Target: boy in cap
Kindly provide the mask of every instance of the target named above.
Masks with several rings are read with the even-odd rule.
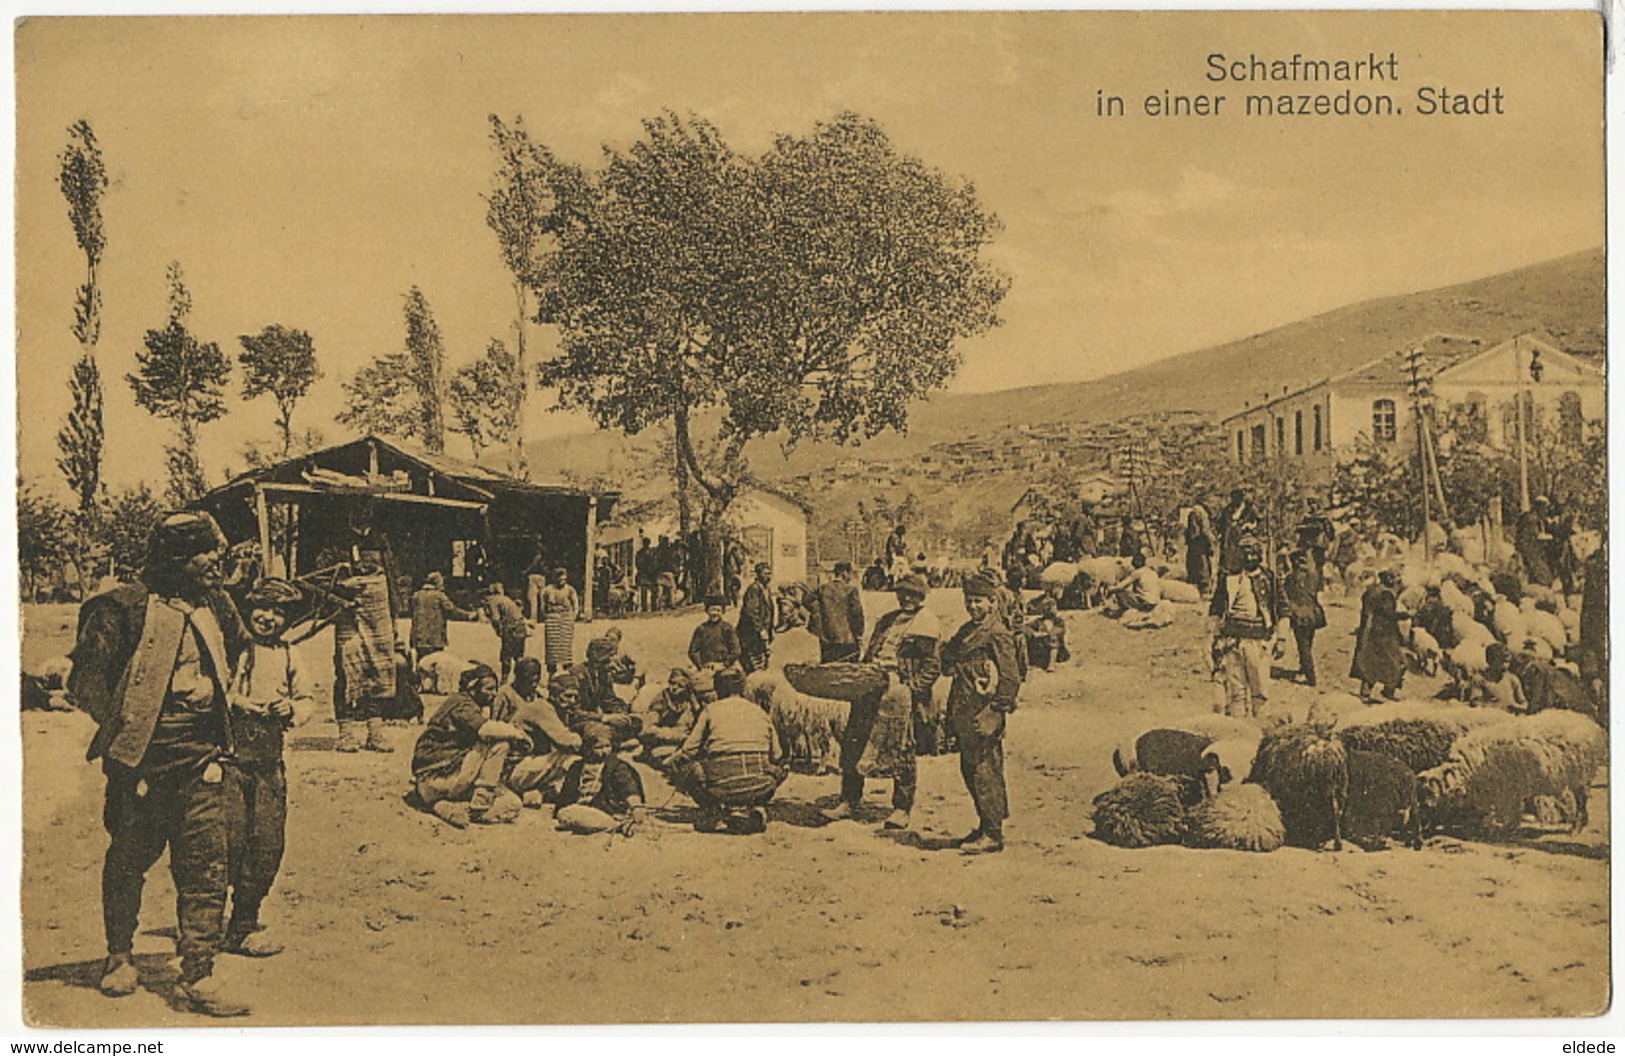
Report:
[[[740,641],[734,628],[724,621],[725,603],[721,596],[707,597],[705,606],[706,620],[697,627],[692,634],[688,654],[689,660],[695,669],[700,671],[715,670],[737,664],[740,659]]]
[[[529,741],[518,725],[489,718],[498,688],[498,674],[486,664],[476,664],[461,675],[458,693],[449,697],[424,729],[417,742],[412,765],[416,791],[423,804],[444,821],[458,828],[474,823],[494,823],[514,820],[520,805],[519,798],[501,784],[511,745]]]
[[[250,1007],[223,988],[214,976],[214,960],[223,940],[229,852],[221,760],[234,749],[232,723],[226,703],[227,682],[248,638],[237,610],[221,587],[220,558],[226,542],[216,522],[205,513],[181,512],[166,517],[154,530],[141,580],[90,598],[81,608],[69,684],[71,697],[98,725],[86,758],[102,760],[107,782],[103,817],[110,839],[102,871],[102,899],[108,956],[99,988],[110,997],[128,996],[140,983],[131,955],[146,873],[168,847],[176,894],[180,992],[194,1010],[214,1016],[246,1015]]]
[[[283,946],[265,937],[259,919],[259,909],[278,873],[285,846],[287,786],[283,757],[284,733],[312,702],[305,672],[283,635],[289,623],[290,609],[303,597],[299,588],[283,579],[265,578],[248,591],[250,643],[241,656],[228,694],[236,748],[224,772],[225,805],[228,821],[231,910],[222,951],[254,957],[266,957],[280,952]]]
[[[942,648],[942,664],[952,679],[948,702],[949,721],[958,744],[961,774],[979,817],[978,827],[957,843],[964,854],[994,853],[1003,850],[1003,824],[1009,812],[1004,778],[1002,740],[1008,714],[1014,711],[1021,679],[1012,632],[997,608],[1001,584],[980,572],[967,578],[963,585],[964,604],[969,618]]]

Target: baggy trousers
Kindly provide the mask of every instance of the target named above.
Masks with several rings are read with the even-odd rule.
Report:
[[[1002,717],[996,732],[990,736],[976,732],[973,712],[955,715],[954,729],[958,742],[961,775],[970,794],[984,834],[997,837],[1002,831],[1002,824],[1008,817],[1008,802],[1004,774],[1004,763],[1002,742],[1005,723]]]
[[[168,846],[176,896],[178,945],[182,982],[192,982],[209,975],[223,935],[228,876],[228,831],[223,780],[206,781],[216,770],[209,766],[179,766],[146,778],[136,770],[110,761],[103,761],[107,782],[103,820],[111,840],[104,859],[102,886],[105,933],[109,955],[129,955],[137,928],[145,875]]]
[[[284,763],[277,761],[273,763],[235,764],[224,767],[224,805],[228,829],[228,875],[232,907],[226,933],[243,936],[258,929],[260,907],[277,875],[284,852],[287,805],[287,787]]]
[[[852,703],[840,743],[839,764],[841,772],[841,800],[854,806],[862,802],[866,777],[860,772],[860,764],[879,717],[882,700],[881,695],[875,694]],[[893,809],[907,813],[913,810],[917,787],[917,764],[913,736],[913,716],[912,711],[906,722],[909,743],[900,751],[896,760],[891,801]]]

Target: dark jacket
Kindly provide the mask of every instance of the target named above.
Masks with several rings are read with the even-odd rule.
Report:
[[[701,668],[715,664],[727,666],[737,663],[740,658],[740,643],[735,629],[724,621],[713,623],[708,619],[694,629],[687,655],[694,667]]]
[[[849,583],[833,581],[821,584],[810,598],[808,628],[821,642],[849,644],[861,641],[865,626],[865,617],[858,589]]]
[[[1014,637],[1007,623],[995,614],[981,622],[967,621],[942,648],[941,654],[943,669],[952,679],[947,706],[950,715],[973,715],[990,705],[1000,712],[1014,711],[1021,680],[1017,662]]]
[[[146,629],[146,613],[151,591],[143,582],[120,585],[85,602],[80,611],[68,689],[73,702],[99,725],[87,751],[87,761],[104,756],[131,767],[138,765],[151,740],[171,672],[152,672],[165,683],[146,693],[125,678]],[[234,604],[223,590],[207,590],[203,599],[221,630],[228,664],[234,668],[248,641],[247,631]],[[224,721],[225,742],[220,746],[229,752],[233,747],[229,714],[222,694],[219,704]],[[231,670],[215,672],[222,686],[230,680]]]
[[[1273,636],[1275,626],[1289,610],[1274,573],[1263,567],[1248,573],[1221,573],[1217,578],[1209,612],[1222,620],[1219,632],[1220,636],[1242,638],[1269,638]],[[1260,613],[1259,621],[1246,621],[1229,616],[1229,577],[1233,574],[1245,574],[1251,576],[1254,594],[1258,602]]]
[[[941,645],[934,636],[905,635],[897,650],[897,671],[899,680],[915,692],[928,691],[942,674]],[[902,609],[896,609],[878,619],[862,658],[865,663],[873,663],[880,646],[893,624],[905,615]]]
[[[758,581],[754,581],[744,589],[737,626],[739,638],[767,644],[773,640],[776,618],[776,609],[767,587]]]

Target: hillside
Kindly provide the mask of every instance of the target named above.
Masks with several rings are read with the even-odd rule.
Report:
[[[1061,383],[988,393],[942,396],[915,409],[908,436],[883,436],[854,451],[827,446],[805,447],[784,460],[770,444],[753,453],[753,466],[764,479],[779,480],[815,472],[844,457],[891,460],[914,456],[932,446],[998,430],[1010,424],[1061,421],[1110,421],[1146,409],[1188,409],[1221,416],[1267,390],[1299,385],[1353,368],[1426,334],[1442,332],[1478,337],[1492,343],[1529,329],[1545,329],[1566,349],[1598,361],[1605,355],[1606,271],[1602,250],[1595,250],[1444,288],[1361,302],[1230,343],[1177,355],[1150,365],[1092,381]],[[532,464],[566,465],[583,474],[615,474],[641,455],[612,434],[589,434],[535,445]],[[648,458],[654,443],[640,441],[635,446]]]

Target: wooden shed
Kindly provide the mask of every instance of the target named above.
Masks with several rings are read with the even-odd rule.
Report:
[[[590,563],[600,520],[608,518],[619,493],[515,479],[474,463],[370,436],[244,473],[199,499],[196,504],[214,515],[231,542],[255,541],[262,567],[275,575],[303,575],[316,571],[343,550],[355,524],[364,523],[389,542],[398,597],[406,598],[431,570],[443,573],[454,588],[471,592],[491,582],[502,582],[512,597],[524,599],[527,573],[534,568],[565,567],[583,599],[584,614],[591,616],[593,601]]]

